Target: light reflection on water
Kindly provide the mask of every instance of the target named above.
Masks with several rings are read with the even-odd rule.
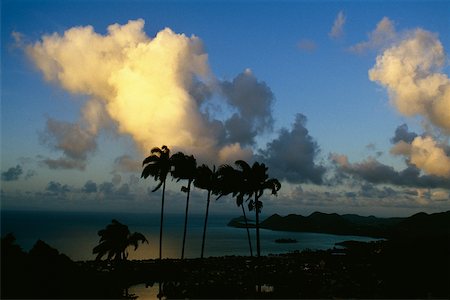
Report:
[[[137,296],[139,300],[151,300],[158,299],[157,297],[159,290],[158,284],[154,284],[153,286],[146,286],[146,284],[140,284],[132,286],[129,289],[129,294],[133,294]],[[164,297],[161,299],[165,299]]]

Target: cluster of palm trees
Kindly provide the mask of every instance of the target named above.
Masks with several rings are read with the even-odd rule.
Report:
[[[268,169],[265,164],[256,162],[251,166],[246,162],[242,160],[235,161],[236,169],[229,165],[223,165],[211,168],[204,164],[197,166],[196,159],[191,155],[186,155],[180,151],[171,156],[170,149],[166,146],[151,148],[151,154],[143,160],[143,170],[140,178],[153,177],[158,183],[152,192],[159,190],[162,186],[161,205],[160,232],[159,251],[159,259],[162,259],[162,249],[163,227],[166,180],[169,175],[178,181],[183,180],[187,180],[187,185],[182,186],[181,191],[186,193],[186,203],[184,229],[181,258],[184,258],[188,217],[189,199],[192,184],[196,187],[207,191],[207,199],[201,251],[201,259],[204,255],[204,251],[210,201],[212,195],[216,195],[218,200],[221,196],[230,195],[235,198],[237,206],[242,208],[249,242],[250,254],[253,256],[250,237],[244,205],[247,202],[249,211],[255,211],[256,221],[256,232],[257,256],[259,257],[261,252],[260,248],[259,217],[263,204],[260,199],[266,189],[270,190],[273,195],[277,194],[281,187],[280,183],[277,179],[269,178],[267,173]]]

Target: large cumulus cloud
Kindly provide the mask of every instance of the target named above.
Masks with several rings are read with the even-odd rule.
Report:
[[[104,35],[96,33],[92,26],[73,27],[60,34],[44,35],[41,40],[27,46],[26,51],[31,60],[43,74],[45,79],[56,83],[69,92],[87,96],[79,122],[70,124],[48,118],[46,141],[53,148],[62,152],[62,157],[44,161],[50,168],[84,168],[88,155],[96,149],[95,141],[101,129],[109,125],[120,134],[131,136],[138,149],[145,153],[154,146],[165,145],[194,154],[210,161],[216,161],[228,156],[229,149],[233,149],[233,157],[248,157],[248,147],[255,144],[255,135],[271,129],[273,123],[271,109],[274,97],[269,87],[263,82],[257,80],[250,70],[246,70],[230,81],[217,79],[209,69],[208,56],[203,47],[202,41],[197,37],[178,34],[166,27],[151,38],[144,31],[144,20],[138,19],[123,25],[111,24]],[[233,114],[227,119],[216,119],[205,108],[214,94],[221,95],[222,103]],[[81,144],[71,143],[77,137],[81,138]]]

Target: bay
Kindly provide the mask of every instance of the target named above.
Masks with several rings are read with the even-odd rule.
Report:
[[[131,232],[141,232],[148,238],[149,244],[144,244],[135,251],[129,248],[129,259],[154,259],[158,257],[159,245],[159,226],[160,218],[159,214],[142,213],[92,212],[58,212],[36,211],[5,211],[1,210],[1,235],[13,233],[17,242],[25,251],[29,251],[39,238],[77,262],[96,259],[91,250],[100,242],[97,232],[111,222],[113,218],[124,224],[128,225]],[[263,255],[285,253],[295,251],[325,249],[333,248],[335,244],[346,240],[367,241],[377,240],[369,237],[297,232],[286,232],[261,229],[261,246]],[[205,256],[249,255],[249,250],[246,230],[227,226],[228,222],[237,215],[211,215],[208,222]],[[179,258],[181,254],[182,238],[184,222],[184,214],[166,214],[164,218],[163,249],[163,257],[170,258]],[[185,253],[186,258],[200,258],[201,244],[203,229],[204,215],[190,214]],[[276,243],[275,239],[289,238],[297,240],[297,243],[287,244]],[[254,229],[250,230],[254,250],[256,247]]]

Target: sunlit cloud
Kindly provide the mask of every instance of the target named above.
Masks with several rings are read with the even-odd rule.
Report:
[[[152,39],[143,31],[144,21],[140,19],[121,25],[116,24],[109,26],[105,35],[96,33],[92,26],[74,27],[61,34],[44,35],[40,41],[27,46],[26,51],[33,62],[43,74],[45,79],[56,83],[69,92],[87,96],[88,100],[82,109],[79,123],[71,124],[49,118],[44,140],[48,146],[63,152],[63,157],[56,159],[47,159],[43,162],[52,168],[84,168],[88,155],[96,150],[96,139],[102,128],[112,128],[120,134],[131,136],[140,152],[146,155],[153,146],[167,145],[175,150],[183,150],[210,161],[219,161],[233,144],[239,143],[240,155],[236,152],[238,148],[234,147],[234,156],[243,158],[249,156],[245,146],[254,144],[256,135],[272,129],[273,122],[271,109],[274,97],[270,89],[264,82],[258,81],[250,70],[246,70],[231,81],[220,81],[211,73],[208,63],[208,56],[199,37],[175,33],[168,28],[162,30]],[[235,113],[227,119],[217,120],[203,108],[214,93],[224,100],[221,104]],[[69,143],[77,139],[82,143]]]
[[[442,70],[445,65],[446,58],[443,46],[435,34],[421,29],[417,29],[387,49],[377,57],[375,66],[369,70],[369,79],[378,83],[387,89],[392,104],[402,115],[409,116],[419,115],[426,121],[439,128],[446,133],[450,133],[450,80]]]

